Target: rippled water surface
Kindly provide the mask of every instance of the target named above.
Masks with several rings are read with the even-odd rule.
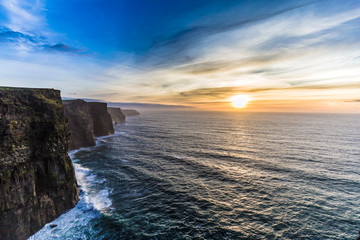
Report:
[[[128,122],[115,126],[116,134],[98,140],[98,145],[71,153],[78,181],[82,190],[81,200],[77,206],[53,222],[59,225],[52,229],[47,225],[31,239],[355,239],[360,228],[360,115],[272,114],[190,112],[152,112],[148,111],[137,117],[128,118]]]

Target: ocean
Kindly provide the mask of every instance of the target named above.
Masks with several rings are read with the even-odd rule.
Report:
[[[356,239],[360,226],[360,115],[273,113],[241,113],[178,111],[142,111],[140,116],[129,117],[126,123],[115,125],[115,135],[99,138],[96,146],[70,152],[81,191],[81,199],[75,208],[62,215],[50,224],[58,224],[54,229],[48,224],[29,240],[74,239],[260,239]]]

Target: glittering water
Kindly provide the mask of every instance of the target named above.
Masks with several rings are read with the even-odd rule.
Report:
[[[80,203],[74,208],[53,222],[59,225],[52,230],[48,225],[30,239],[355,239],[360,228],[360,115],[270,114],[186,112],[143,112],[141,116],[129,118],[127,123],[116,126],[116,134],[98,140],[98,146],[70,153],[75,165],[77,178],[82,190]]]

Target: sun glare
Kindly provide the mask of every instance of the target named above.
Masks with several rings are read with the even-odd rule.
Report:
[[[249,100],[249,96],[245,95],[237,95],[230,98],[231,104],[232,102],[233,107],[238,108],[242,108],[246,107],[246,106],[250,99]]]

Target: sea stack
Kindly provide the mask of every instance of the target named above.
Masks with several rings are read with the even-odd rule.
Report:
[[[124,114],[121,110],[120,108],[108,107],[107,110],[108,108],[108,113],[110,114],[113,124],[116,125],[116,124],[125,122],[126,118]]]
[[[0,87],[0,197],[0,240],[21,240],[27,238],[39,230],[47,223],[53,220],[71,208],[73,208],[79,199],[79,192],[71,160],[68,155],[68,144],[70,133],[68,122],[64,115],[63,107],[60,96],[60,91],[52,89],[33,89]]]

